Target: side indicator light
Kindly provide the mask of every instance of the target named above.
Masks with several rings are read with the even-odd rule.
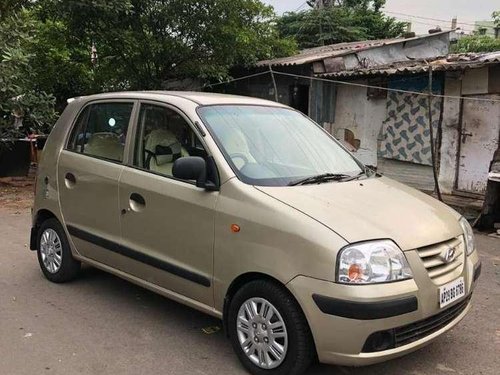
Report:
[[[233,233],[237,233],[240,232],[240,228],[241,229],[239,225],[235,224],[231,224],[231,230]]]

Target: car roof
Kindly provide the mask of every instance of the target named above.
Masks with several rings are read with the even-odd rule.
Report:
[[[183,91],[125,91],[121,92],[114,92],[97,94],[83,97],[74,98],[74,99],[87,101],[105,99],[139,99],[163,101],[169,97],[180,97],[191,101],[199,105],[235,104],[250,105],[260,105],[282,107],[287,107],[284,105],[276,102],[263,99],[245,96],[241,96],[215,93]]]

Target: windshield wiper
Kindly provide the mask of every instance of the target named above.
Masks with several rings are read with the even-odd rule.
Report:
[[[349,176],[341,180],[344,182],[349,181],[356,180],[362,177],[363,176],[367,176],[369,175],[365,172],[367,171],[362,171],[357,174],[352,176]]]
[[[354,177],[346,174],[323,173],[325,174],[321,174],[312,176],[292,181],[287,186],[293,186],[320,183],[331,181],[343,181],[349,178],[353,178]],[[357,177],[359,176],[354,176]]]

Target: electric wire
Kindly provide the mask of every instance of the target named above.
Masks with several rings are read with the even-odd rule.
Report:
[[[450,20],[445,20],[436,18],[421,16],[404,13],[390,11],[384,10],[383,12],[385,13],[394,14],[407,17],[434,21],[450,23]],[[494,26],[484,25],[479,25],[471,23],[465,22],[461,22],[457,20],[457,24],[468,25],[468,26],[477,27],[477,26],[481,27],[490,28],[494,29],[495,27]]]
[[[444,29],[451,30],[451,28],[450,27],[434,23],[420,21],[412,19],[408,19],[396,17],[394,18],[399,21],[406,22],[421,24],[423,25],[436,27],[437,26],[441,27]],[[473,32],[476,31],[471,29],[460,27],[459,31],[460,30],[468,32]],[[447,23],[450,21],[442,21]]]
[[[296,8],[293,12],[297,12],[301,10],[306,4],[307,6],[307,1],[304,1],[300,6]]]
[[[382,90],[387,91],[403,93],[419,95],[426,96],[432,95],[434,97],[446,98],[451,99],[456,99],[473,100],[480,101],[499,102],[500,104],[500,99],[492,99],[472,97],[462,96],[456,96],[436,94],[430,94],[426,92],[422,92],[407,90],[391,88],[380,86],[371,85],[329,79],[311,76],[307,76],[281,72],[273,70],[274,74],[296,77],[310,80],[314,80],[333,83],[344,85],[370,88]]]
[[[211,84],[206,84],[199,88],[200,89],[216,86],[224,84],[228,84],[233,82],[251,78],[267,74],[271,74],[270,73],[269,71],[265,71],[253,74],[252,74],[245,76],[232,79],[217,83]]]
[[[500,99],[486,98],[481,98],[469,96],[458,96],[437,94],[426,92],[422,92],[410,90],[399,89],[353,82],[337,80],[333,79],[310,76],[281,72],[276,70],[272,70],[272,74],[304,79],[305,80],[312,80],[319,81],[341,85],[366,88],[370,88],[389,92],[393,92],[411,94],[423,96],[430,96],[446,99],[479,101],[486,102],[496,102],[500,103]],[[200,87],[197,90],[203,90],[203,89],[231,83],[242,80],[264,75],[271,74],[270,70],[231,79],[222,82],[207,84]],[[406,79],[401,79],[402,81]]]

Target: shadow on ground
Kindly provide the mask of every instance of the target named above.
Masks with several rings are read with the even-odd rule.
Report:
[[[177,326],[187,334],[199,335],[199,331],[207,327],[222,327],[221,322],[217,319],[130,283],[115,276],[91,267],[87,266],[83,268],[81,277],[71,284],[78,289],[81,287],[87,290],[94,288],[100,290],[100,294],[107,294],[114,304],[120,305],[125,304],[131,304],[131,308],[149,312],[150,316]],[[446,336],[413,354],[387,362],[375,365],[356,368],[318,364],[313,365],[307,374],[312,375],[342,374],[373,375],[377,374],[392,375],[411,374],[415,375],[434,374],[429,369],[429,365],[434,363],[436,373],[464,373],[446,365],[449,355],[453,350],[448,347],[452,344],[453,339],[447,335]],[[222,330],[214,334],[206,336],[231,351],[229,342]],[[442,359],[436,361],[436,357]]]

